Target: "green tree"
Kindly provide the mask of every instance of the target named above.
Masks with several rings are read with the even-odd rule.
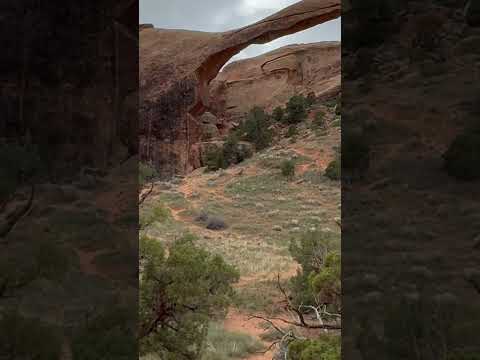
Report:
[[[143,236],[140,242],[140,298],[139,302],[140,312],[140,339],[141,353],[156,353],[163,359],[173,360],[184,359],[198,359],[202,350],[210,319],[225,313],[230,303],[233,293],[232,284],[238,280],[239,274],[233,267],[225,263],[220,256],[211,254],[195,244],[195,239],[191,236],[185,236],[175,242],[166,249],[157,241]]]
[[[257,106],[255,107],[248,113],[246,121],[243,124],[242,129],[244,133],[245,140],[246,140],[254,144],[257,150],[261,150],[266,148],[271,144],[273,135],[271,130],[269,128],[270,124],[269,124],[267,115],[263,109]]]
[[[339,272],[340,268],[340,243],[338,234],[331,232],[314,231],[303,234],[299,239],[295,239],[291,241],[289,249],[292,256],[301,266],[301,269],[296,276],[291,279],[291,287],[295,304],[311,305],[316,306],[327,303],[334,307],[333,311],[339,311],[339,304],[340,298],[339,289],[334,286],[340,286],[340,276]],[[337,282],[327,282],[326,278],[332,274],[338,275]]]
[[[308,105],[307,100],[304,96],[300,95],[294,95],[288,102],[286,107],[287,119],[288,124],[294,124],[299,123],[303,121],[307,118],[307,111]]]

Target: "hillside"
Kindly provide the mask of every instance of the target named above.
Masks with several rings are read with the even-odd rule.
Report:
[[[331,161],[335,159],[340,140],[339,120],[331,103],[320,101],[309,110],[308,119],[297,126],[298,134],[293,137],[287,137],[288,126],[275,125],[275,136],[272,146],[256,153],[250,158],[226,169],[210,172],[202,167],[183,177],[177,177],[169,181],[158,181],[154,183],[153,190],[143,205],[143,217],[152,212],[160,206],[164,215],[145,230],[145,234],[165,244],[172,243],[186,232],[195,235],[197,243],[207,250],[220,255],[240,271],[240,279],[235,286],[236,292],[234,303],[230,308],[226,317],[213,324],[214,334],[209,334],[210,341],[218,345],[209,356],[221,359],[272,359],[273,351],[261,355],[256,352],[267,348],[272,341],[270,337],[278,336],[265,321],[248,318],[254,314],[269,316],[277,314],[285,315],[281,304],[282,295],[277,286],[277,275],[283,285],[298,272],[299,265],[291,256],[288,249],[290,240],[308,232],[325,232],[340,241],[340,231],[339,227],[341,194],[340,182],[328,179],[324,174],[326,168]],[[285,160],[293,160],[295,164],[295,176],[290,180],[281,174],[280,165]],[[221,350],[222,346],[228,347],[237,342],[251,344],[238,353]],[[327,124],[326,129],[314,128],[314,117],[319,112],[323,112]],[[204,218],[216,219],[226,225],[219,230],[209,230]],[[144,195],[151,190],[147,185]]]

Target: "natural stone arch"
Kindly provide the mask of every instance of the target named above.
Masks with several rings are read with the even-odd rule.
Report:
[[[213,80],[224,65],[235,55],[250,45],[267,43],[283,36],[301,31],[339,17],[341,13],[340,0],[303,0],[254,24],[238,29],[221,33],[209,33],[192,31],[155,29],[150,27],[142,27],[140,33],[140,128],[141,156],[143,160],[153,160],[162,175],[167,176],[177,173],[185,173],[196,166],[190,157],[193,147],[200,135],[196,118],[208,108],[209,83]]]

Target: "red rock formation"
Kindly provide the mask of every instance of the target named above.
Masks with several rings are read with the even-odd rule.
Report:
[[[283,106],[294,94],[302,94],[306,95],[313,93],[318,97],[340,91],[341,77],[341,58],[339,42],[325,42],[309,44],[290,45],[254,58],[238,61],[227,65],[212,82],[210,88],[210,106],[218,117],[225,119],[227,123],[238,122],[253,105],[258,105],[270,111],[279,106]]]
[[[191,149],[201,136],[197,119],[209,106],[209,84],[216,76],[225,63],[233,56],[251,44],[266,43],[284,35],[291,34],[339,17],[341,9],[339,0],[303,0],[257,23],[238,29],[222,33],[211,33],[180,30],[164,30],[142,27],[140,33],[140,152],[142,159],[152,161],[164,177],[177,173],[184,173],[195,167],[195,161],[190,158]]]

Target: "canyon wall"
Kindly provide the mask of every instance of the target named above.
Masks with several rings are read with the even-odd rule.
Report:
[[[210,89],[210,102],[212,112],[227,123],[239,123],[254,104],[260,106],[271,112],[276,106],[284,106],[293,95],[298,94],[308,95],[313,94],[317,97],[321,97],[336,94],[340,91],[341,77],[341,48],[339,42],[324,42],[320,43],[289,45],[254,58],[234,62],[226,66],[212,82]]]

